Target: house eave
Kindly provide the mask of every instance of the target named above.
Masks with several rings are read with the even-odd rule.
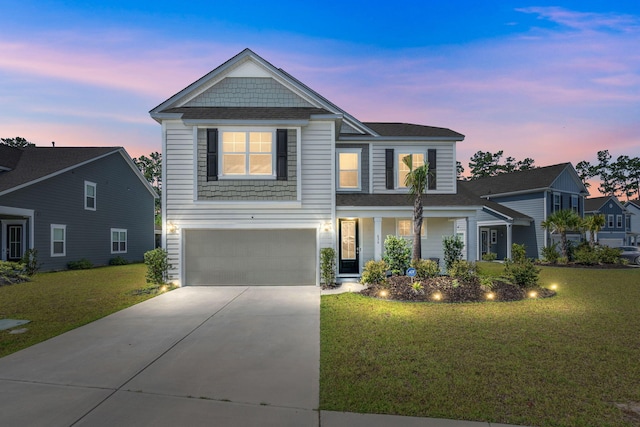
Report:
[[[309,125],[309,120],[283,120],[279,119],[267,120],[252,120],[230,119],[188,119],[183,121],[184,125],[195,126],[209,126],[213,125],[232,126],[236,126],[240,125],[247,126],[293,126],[297,127]]]
[[[363,135],[361,136],[340,136],[337,142],[346,141],[360,141],[360,142],[364,141],[377,143],[396,142],[421,142],[428,141],[451,142],[463,141],[464,137],[460,138],[456,137],[444,137],[424,136],[396,137]]]

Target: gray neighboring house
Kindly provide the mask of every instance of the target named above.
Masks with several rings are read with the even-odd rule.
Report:
[[[28,249],[37,249],[42,271],[67,269],[67,262],[87,258],[95,265],[107,265],[110,259],[119,255],[129,261],[143,261],[143,253],[154,248],[154,202],[157,194],[144,178],[124,149],[119,147],[33,147],[21,149],[0,145],[0,224],[1,260],[18,261]]]
[[[603,214],[605,218],[605,226],[598,232],[595,240],[601,244],[612,247],[616,247],[626,245],[634,245],[637,240],[637,231],[635,234],[631,229],[631,212],[614,196],[603,196],[601,197],[585,199],[585,215]]]
[[[483,208],[477,217],[478,249],[477,259],[481,259],[483,254],[490,252],[497,254],[498,259],[511,258],[511,243],[524,244],[527,250],[527,257],[540,258],[542,248],[559,240],[559,236],[549,234],[541,227],[541,223],[553,212],[564,209],[572,209],[582,217],[584,213],[585,198],[589,193],[570,162],[490,177],[461,182],[457,186],[485,200]],[[579,241],[582,235],[578,232],[567,235],[570,240]]]
[[[640,232],[640,200],[628,200],[624,205],[627,210],[629,214],[628,218],[629,224],[628,228],[631,234],[629,244],[632,245],[640,246],[640,238],[639,240]]]

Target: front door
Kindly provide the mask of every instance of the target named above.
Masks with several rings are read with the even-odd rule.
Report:
[[[18,261],[22,258],[23,254],[23,225],[7,225],[7,261]]]
[[[359,258],[358,235],[358,223],[357,219],[340,219],[339,224],[339,274],[359,274]]]

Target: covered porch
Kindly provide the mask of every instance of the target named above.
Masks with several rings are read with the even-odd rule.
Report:
[[[27,249],[33,248],[34,242],[34,229],[33,224],[34,214],[34,210],[23,209],[4,206],[0,206],[0,241],[2,245],[0,252],[0,260],[5,261],[20,261]]]

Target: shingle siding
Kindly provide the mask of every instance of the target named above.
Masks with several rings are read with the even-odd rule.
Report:
[[[251,77],[227,77],[211,88],[184,104],[189,107],[312,107],[312,105],[271,78]]]

